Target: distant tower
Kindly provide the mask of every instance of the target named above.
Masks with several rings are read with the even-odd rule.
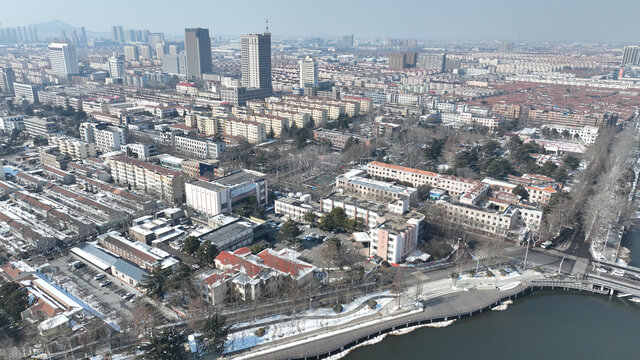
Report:
[[[15,74],[12,68],[0,68],[0,92],[6,95],[15,95],[14,88],[14,84],[16,81]]]
[[[208,29],[198,28],[193,28],[189,29],[185,29],[185,50],[187,61],[187,77],[192,78],[201,78],[203,73],[208,73],[212,71],[211,44],[211,40]]]
[[[623,57],[621,62],[621,66],[630,65],[640,66],[640,47],[638,46],[627,46],[624,48]]]
[[[262,34],[247,34],[241,36],[242,79],[242,86],[250,88],[272,89],[271,68],[271,34],[269,29],[267,19],[265,32]]]
[[[316,60],[311,57],[307,56],[299,61],[299,74],[300,80],[299,84],[300,88],[311,87],[318,87],[318,65]]]
[[[64,43],[53,43],[49,45],[49,54],[52,71],[53,74],[60,77],[67,77],[70,75],[74,75],[79,73],[77,57],[75,49],[72,45]]]
[[[112,78],[121,78],[124,76],[125,72],[125,61],[123,57],[121,56],[116,56],[115,54],[108,60],[110,76]]]

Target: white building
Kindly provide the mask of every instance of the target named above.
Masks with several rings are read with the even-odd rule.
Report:
[[[572,139],[577,140],[581,142],[586,145],[590,145],[594,144],[599,134],[599,128],[594,126],[587,126],[579,127],[560,125],[550,124],[546,124],[541,127],[544,128],[548,128],[551,130],[555,129],[561,135],[565,130],[569,133]]]
[[[264,34],[249,34],[241,36],[242,84],[244,87],[251,88],[272,89],[271,68],[271,35],[267,29]]]
[[[309,87],[318,87],[318,65],[315,59],[311,57],[307,56],[299,61],[299,75],[300,79],[299,84],[300,88]]]
[[[202,159],[211,158],[220,158],[226,147],[225,143],[212,141],[207,139],[202,139],[184,135],[175,135],[174,142],[176,151]]]
[[[75,49],[72,45],[64,43],[53,43],[48,46],[51,66],[53,74],[60,77],[67,77],[70,75],[74,75],[79,73],[78,63]]]
[[[267,182],[263,174],[258,172],[243,169],[223,177],[210,182],[197,180],[185,184],[186,200],[188,206],[203,214],[210,216],[231,212],[233,206],[253,195],[255,196],[259,204],[264,205],[267,203]]]
[[[15,98],[20,101],[25,100],[31,103],[33,103],[39,100],[38,95],[38,87],[34,85],[15,82],[13,83]]]
[[[80,133],[82,141],[95,143],[96,149],[103,152],[108,152],[120,150],[122,146],[126,144],[124,129],[114,126],[107,125],[106,123],[87,123],[89,122],[81,124],[80,129]]]
[[[122,78],[125,74],[125,61],[123,57],[121,56],[113,56],[108,60],[110,77],[113,78]]]
[[[139,56],[138,49],[136,46],[124,46],[124,48],[125,60],[130,61],[137,61],[139,60]]]
[[[24,130],[24,124],[22,115],[17,115],[15,116],[6,116],[0,117],[0,131],[11,133],[14,130]]]

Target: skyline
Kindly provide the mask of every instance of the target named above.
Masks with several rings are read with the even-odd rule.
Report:
[[[145,0],[133,3],[120,0],[111,1],[107,10],[99,13],[106,16],[91,16],[96,10],[89,8],[78,8],[77,4],[69,0],[52,3],[40,0],[27,3],[12,3],[3,5],[4,13],[11,15],[0,19],[2,27],[23,26],[58,20],[76,27],[85,26],[88,31],[107,33],[112,25],[121,25],[126,28],[144,29],[171,34],[183,34],[185,28],[199,27],[208,28],[213,36],[263,32],[265,18],[269,19],[270,28],[275,37],[338,37],[352,32],[356,38],[410,38],[435,41],[442,40],[491,40],[518,41],[529,42],[591,42],[630,43],[637,42],[638,30],[634,27],[636,14],[640,12],[640,3],[627,0],[593,1],[588,4],[574,0],[556,1],[546,0],[529,4],[515,3],[503,0],[494,0],[481,3],[465,0],[453,5],[432,1],[408,0],[405,6],[399,6],[391,9],[383,6],[374,7],[368,2],[360,0],[344,3],[333,0],[313,5],[286,0],[275,3],[252,1],[221,6],[203,1],[192,1],[186,11],[174,12],[175,5],[165,0],[153,2]],[[223,13],[238,14],[238,16],[216,16]],[[314,16],[304,16],[313,12]],[[367,17],[357,15],[366,13]],[[117,12],[112,9],[124,9]],[[331,26],[326,25],[331,20]]]

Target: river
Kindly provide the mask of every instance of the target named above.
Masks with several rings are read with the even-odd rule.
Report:
[[[356,349],[346,356],[347,360],[396,359],[421,359],[425,358],[446,359],[551,359],[559,358],[572,359],[637,359],[640,353],[640,342],[637,337],[640,332],[640,304],[617,298],[576,292],[552,291],[540,291],[519,299],[505,311],[494,311],[459,321],[445,328],[422,328],[401,336],[387,336],[381,343]],[[622,244],[631,250],[630,265],[640,267],[640,226],[635,225],[625,237]]]
[[[519,299],[505,311],[493,311],[456,322],[445,328],[422,328],[401,336],[387,336],[381,343],[356,349],[344,358],[348,360],[396,359],[537,359],[637,359],[640,353],[640,342],[637,337],[640,329],[640,304],[617,298],[576,292],[552,291],[540,291]]]

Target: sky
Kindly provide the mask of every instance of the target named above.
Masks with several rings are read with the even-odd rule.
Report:
[[[209,27],[212,36],[262,32],[265,26],[265,18],[269,18],[270,29],[274,37],[297,36],[337,37],[352,32],[356,38],[408,38],[424,40],[517,40],[520,28],[520,41],[640,43],[640,0],[445,0],[318,0],[314,1],[302,0],[112,0],[102,1],[84,0],[25,0],[21,1],[4,1],[0,8],[0,21],[3,27],[7,27],[59,20],[74,26],[85,26],[89,31],[108,32],[112,25],[121,25],[125,28],[144,29],[171,34],[182,34],[185,27]]]

